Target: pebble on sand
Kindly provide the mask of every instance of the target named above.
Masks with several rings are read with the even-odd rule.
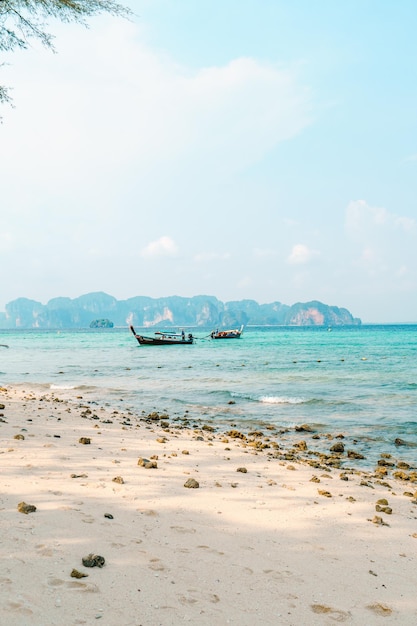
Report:
[[[28,504],[24,502],[20,502],[17,507],[18,511],[25,514],[27,514],[37,511],[36,506],[29,504]]]

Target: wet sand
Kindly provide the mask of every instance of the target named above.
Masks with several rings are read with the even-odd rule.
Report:
[[[0,623],[9,626],[100,624],[124,626],[165,626],[186,623],[202,625],[262,625],[385,624],[415,625],[417,621],[417,472],[391,458],[381,458],[381,464],[369,473],[356,468],[354,459],[339,467],[347,452],[329,451],[344,439],[337,437],[326,443],[328,454],[309,456],[309,443],[314,434],[304,430],[289,444],[273,431],[243,433],[237,430],[218,432],[202,421],[197,427],[156,414],[148,416],[116,411],[68,393],[38,396],[28,386],[24,392],[8,387],[0,391],[0,418],[1,522]]]

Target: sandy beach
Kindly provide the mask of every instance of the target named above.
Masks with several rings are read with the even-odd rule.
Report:
[[[116,626],[167,626],[185,623],[207,625],[316,625],[340,623],[363,625],[384,624],[416,625],[417,621],[417,477],[414,469],[398,465],[395,459],[384,459],[376,472],[357,471],[353,458],[347,469],[306,454],[312,432],[297,432],[299,445],[287,450],[276,433],[217,432],[207,425],[171,421],[168,415],[134,415],[86,401],[80,396],[56,393],[39,396],[28,386],[24,392],[8,387],[1,390],[1,520],[0,624],[7,626],[35,626],[101,624]],[[339,439],[327,442],[328,450]]]

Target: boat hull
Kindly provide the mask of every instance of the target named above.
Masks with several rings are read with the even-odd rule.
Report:
[[[159,336],[149,337],[137,334],[132,326],[130,326],[130,330],[140,345],[149,345],[153,346],[160,345],[192,345],[194,341],[194,337],[190,334],[186,336],[178,335],[170,335],[162,333],[155,333]]]
[[[212,332],[210,335],[212,339],[236,339],[240,338],[243,332],[243,326],[239,329],[234,329],[219,331],[217,330]]]

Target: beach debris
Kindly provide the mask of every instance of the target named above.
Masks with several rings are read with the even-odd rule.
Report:
[[[193,489],[199,488],[199,483],[194,478],[190,478],[185,482],[184,487],[188,488]]]
[[[105,518],[110,519],[114,519],[113,515],[109,513],[105,513],[104,516]]]
[[[15,440],[24,440],[25,438],[23,434],[16,434],[14,437]]]
[[[82,558],[82,562],[85,567],[97,567],[101,568],[105,565],[105,560],[103,556],[98,555],[91,553],[85,557]]]
[[[138,460],[138,466],[142,466],[146,469],[155,469],[157,468],[157,464],[156,460],[151,460],[141,457]]]
[[[331,452],[340,453],[344,453],[344,445],[342,442],[338,442],[331,446],[330,450]]]
[[[369,574],[370,574],[376,577],[379,575],[372,570],[369,570]]]
[[[26,514],[28,514],[36,511],[37,509],[35,505],[28,504],[23,501],[18,504],[17,508],[19,512]]]
[[[245,467],[239,467],[235,470],[238,472],[245,473],[247,473],[247,468]]]
[[[117,483],[120,484],[124,484],[124,480],[121,476],[117,476],[113,478],[112,481]]]
[[[82,444],[87,445],[91,444],[91,439],[87,437],[82,437],[79,439],[79,443]]]
[[[85,473],[81,474],[76,474],[74,473],[69,476],[74,479],[75,478],[86,478],[89,476]]]
[[[70,574],[71,577],[79,579],[86,577],[88,577],[88,574],[84,573],[81,572],[74,568],[73,568]]]

